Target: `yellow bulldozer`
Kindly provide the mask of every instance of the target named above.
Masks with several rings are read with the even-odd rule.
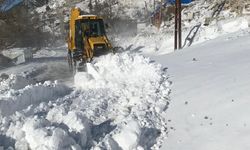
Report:
[[[92,61],[93,57],[97,57],[108,53],[113,52],[113,48],[106,35],[105,29],[105,25],[103,20],[104,19],[100,17],[95,15],[83,15],[81,14],[81,10],[78,8],[72,8],[69,22],[68,41],[68,62],[70,67],[73,68],[77,67],[78,69],[85,64]]]

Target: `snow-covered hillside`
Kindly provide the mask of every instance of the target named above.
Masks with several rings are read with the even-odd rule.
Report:
[[[231,0],[225,2],[220,0],[216,0],[214,1],[196,1],[192,2],[189,6],[185,7],[182,12],[182,43],[183,47],[187,47],[210,40],[217,38],[217,37],[232,33],[249,28],[250,17],[249,14],[239,11],[244,8],[250,4],[249,1],[238,2],[230,1]],[[172,16],[172,19],[164,21],[160,29],[153,26],[149,26],[138,24],[138,33],[136,36],[127,38],[118,36],[116,40],[117,44],[123,47],[127,50],[131,50],[145,54],[150,56],[153,55],[163,55],[174,51],[174,19]],[[223,4],[224,8],[217,12],[218,8],[216,8]],[[169,13],[164,14],[169,16]]]
[[[168,68],[170,79],[173,83],[171,87],[172,90],[170,106],[165,117],[171,120],[170,126],[173,127],[163,145],[162,149],[181,150],[179,149],[198,150],[209,150],[213,149],[218,150],[224,149],[229,150],[242,150],[249,149],[250,145],[248,141],[249,137],[249,126],[250,122],[249,117],[249,101],[250,81],[249,77],[250,63],[249,57],[250,31],[246,30],[232,34],[182,50],[172,54],[155,57],[156,60]]]

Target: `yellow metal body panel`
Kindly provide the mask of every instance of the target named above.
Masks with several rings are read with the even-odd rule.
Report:
[[[95,15],[79,15],[77,19],[75,20],[89,19],[96,19],[94,20],[99,19],[104,19]]]
[[[71,15],[69,23],[70,25],[68,39],[68,49],[72,52],[74,52],[76,49],[76,45],[75,40],[76,36],[75,34],[76,24],[76,20],[87,20],[92,19],[90,20],[102,19],[102,18],[95,15],[81,15],[81,10],[78,8],[73,8],[71,11]],[[112,48],[111,44],[106,36],[106,35],[95,37],[85,37],[85,34],[83,37],[84,50],[83,51],[83,58],[85,59],[89,58],[93,58],[94,54],[93,53],[94,45],[97,44],[105,44],[109,50],[110,49]]]
[[[75,42],[75,20],[77,20],[77,19],[80,15],[80,9],[78,8],[73,8],[71,11],[71,16],[69,24],[70,24],[69,34],[68,41],[68,49],[72,51],[75,49],[76,49]]]
[[[104,36],[99,36],[101,37],[91,37],[88,39],[91,49],[94,49],[94,44],[106,44],[106,41],[104,40]]]

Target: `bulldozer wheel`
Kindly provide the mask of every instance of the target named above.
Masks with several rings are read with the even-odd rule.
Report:
[[[73,59],[70,51],[68,49],[68,57],[67,58],[70,71],[73,71]]]
[[[87,58],[86,61],[88,63],[90,63],[92,60],[92,58]]]
[[[74,75],[76,74],[77,70],[77,62],[75,61],[73,61],[72,71]]]

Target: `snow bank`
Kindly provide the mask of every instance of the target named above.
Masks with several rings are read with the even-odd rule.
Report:
[[[48,112],[47,119],[52,122],[60,124],[62,124],[62,123],[68,126],[69,130],[75,132],[79,134],[78,141],[79,139],[79,144],[83,147],[85,147],[87,145],[87,141],[90,136],[91,129],[90,128],[91,124],[88,118],[84,116],[84,115],[82,112],[78,111],[79,112],[75,111],[66,112],[60,108],[55,108]]]
[[[135,88],[141,87],[140,91],[141,90],[145,90],[149,91],[154,92],[152,86],[158,86],[156,85],[150,85],[151,82],[155,84],[160,84],[157,82],[161,77],[161,66],[151,63],[149,59],[142,57],[144,56],[137,55],[133,56],[125,53],[126,54],[108,55],[101,58],[98,62],[94,64],[94,68],[96,68],[100,76],[98,79],[96,74],[92,69],[89,73],[85,75],[85,79],[80,80],[80,75],[76,74],[75,79],[75,83],[77,87],[86,88],[117,88],[113,90],[123,88],[127,88],[128,92],[132,92]]]
[[[244,18],[235,18],[237,19],[232,19],[220,21],[219,20],[218,25],[220,30],[225,32],[230,33],[245,29],[249,28],[248,27],[248,20]]]
[[[119,54],[111,54],[96,58],[93,64],[88,64],[88,72],[75,74],[75,86],[72,93],[70,89],[56,82],[47,81],[33,85],[29,84],[33,80],[25,77],[32,78],[41,72],[36,69],[28,71],[19,75],[10,75],[10,77],[0,82],[1,87],[0,100],[0,135],[0,144],[5,150],[9,147],[15,149],[49,149],[60,150],[73,149],[77,150],[86,149],[108,149],[112,150],[121,149],[156,149],[160,146],[163,139],[167,132],[167,127],[166,122],[162,116],[168,105],[170,91],[166,73],[160,65],[138,54],[124,53]],[[43,71],[48,69],[40,68]]]
[[[69,136],[67,132],[62,129],[63,128],[52,126],[47,120],[38,118],[28,118],[22,128],[23,133],[26,141],[29,145],[29,148],[34,149],[60,149],[65,150],[69,148],[75,149],[79,149],[79,146],[77,146],[74,140]]]
[[[93,66],[88,66],[88,73],[82,72],[76,74],[74,79],[76,87],[87,90],[90,89],[101,89],[103,88],[113,90],[111,91],[122,95],[128,97],[128,102],[131,106],[141,102],[140,99],[146,95],[155,95],[155,93],[159,87],[164,86],[167,88],[162,90],[162,92],[167,91],[166,96],[169,90],[168,88],[168,82],[165,81],[164,76],[162,76],[163,73],[161,69],[161,65],[151,62],[151,60],[140,55],[136,54],[122,53],[124,54],[108,55],[104,56],[99,59]],[[162,79],[164,82],[162,83]]]
[[[139,138],[141,130],[139,125],[136,121],[132,120],[133,121],[128,122],[128,124],[124,125],[122,128],[120,133],[114,135],[113,138],[123,150],[127,150],[136,149],[138,145],[139,141]]]
[[[3,93],[4,91],[12,89],[17,90],[21,89],[28,85],[32,83],[32,80],[31,79],[27,79],[27,78],[21,75],[16,75],[12,74],[7,76],[9,77],[6,79],[2,79],[2,81],[0,81],[0,91],[1,91],[0,93]]]
[[[30,105],[39,103],[43,101],[48,101],[59,97],[65,95],[69,93],[70,89],[65,86],[61,85],[56,82],[54,83],[48,81],[43,84],[40,83],[35,85],[29,85],[24,88],[19,90],[15,90],[13,89],[1,94],[0,97],[0,114],[4,116],[12,114],[16,111],[17,111],[21,110]]]
[[[14,89],[15,86],[7,86],[8,90],[3,91],[0,95],[0,126],[2,137],[0,135],[0,145],[7,149],[9,147],[16,149],[49,149],[60,150],[73,149],[77,150],[86,149],[108,149],[112,150],[123,149],[156,149],[161,146],[161,143],[167,132],[167,125],[165,120],[162,116],[169,104],[169,95],[170,91],[166,73],[160,65],[138,54],[124,53],[120,54],[112,54],[96,58],[92,65],[88,65],[88,72],[75,74],[75,86],[73,90],[66,87],[56,82],[52,82],[48,81],[43,84],[42,83],[31,85],[27,83],[20,83],[22,86]],[[14,82],[17,86],[21,80],[17,79],[17,83],[9,79],[6,83]],[[28,71],[27,76],[33,77],[36,72],[30,74]]]
[[[81,97],[73,103],[74,108],[82,107],[86,107],[86,113],[89,119],[95,117],[94,122],[104,122],[106,117],[114,119],[113,123],[117,126],[110,134],[106,135],[104,139],[98,142],[95,148],[105,148],[116,149],[121,148],[125,150],[128,149],[135,149],[140,147],[147,148],[152,148],[154,144],[157,146],[161,145],[158,143],[166,131],[166,125],[164,120],[160,115],[166,108],[168,104],[169,87],[169,83],[165,74],[160,65],[153,62],[149,59],[137,54],[123,53],[122,54],[108,55],[99,58],[93,65],[88,66],[88,72],[80,72],[75,75],[75,84],[83,93]],[[152,129],[147,132],[158,131],[162,134],[149,137],[145,137],[140,133],[146,128]],[[149,139],[152,138],[152,141],[159,139],[151,144],[140,145],[141,138]]]

